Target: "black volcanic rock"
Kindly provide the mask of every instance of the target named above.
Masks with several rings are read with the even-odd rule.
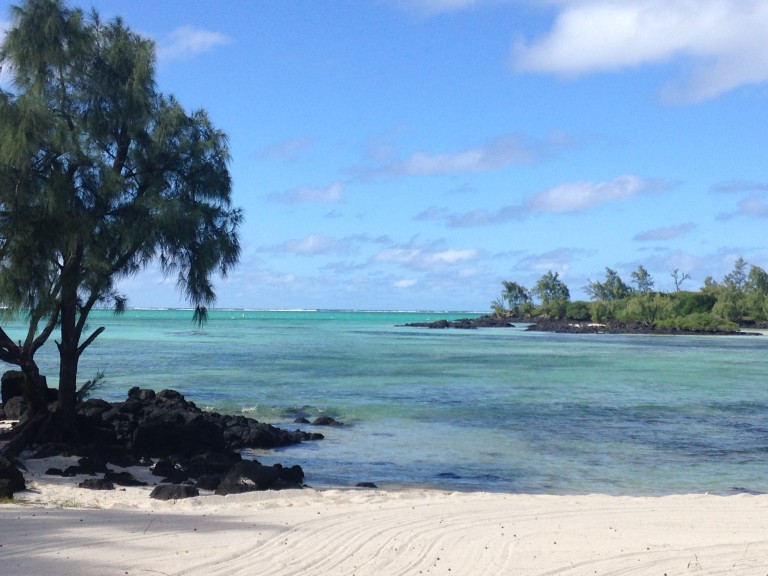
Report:
[[[26,490],[26,484],[22,473],[15,464],[6,458],[0,457],[0,497],[11,498],[13,493]]]
[[[161,500],[175,500],[199,496],[199,490],[193,486],[174,484],[157,485],[152,491],[150,495],[150,498]]]
[[[285,468],[278,464],[271,466],[265,466],[257,461],[242,461],[234,466],[225,474],[215,492],[219,495],[235,494],[253,491],[274,490],[290,488],[301,488],[304,474],[300,466],[294,466],[290,468]]]
[[[463,318],[452,321],[443,319],[432,322],[414,323],[403,324],[406,327],[417,327],[433,329],[446,329],[450,328],[459,329],[472,329],[494,327],[515,327],[506,317],[494,315],[485,315],[477,318]]]
[[[103,478],[99,479],[93,478],[88,478],[79,483],[78,487],[86,489],[95,490],[115,490],[114,484],[110,481]]]
[[[312,422],[312,425],[319,426],[323,426],[340,427],[344,425],[343,423],[336,420],[329,416],[325,415],[317,418]]]
[[[168,487],[155,493],[154,498],[174,499],[193,495],[189,485],[178,489],[182,482],[199,483],[200,487],[209,490],[222,486],[229,493],[254,489],[262,490],[301,486],[304,476],[301,467],[263,466],[256,462],[243,460],[240,451],[254,448],[267,449],[292,445],[305,441],[323,439],[323,434],[286,430],[240,415],[225,415],[201,410],[177,391],[165,390],[158,393],[138,388],[131,388],[125,401],[111,403],[100,400],[90,400],[77,406],[73,439],[65,444],[49,442],[37,446],[32,458],[56,455],[81,455],[78,464],[63,471],[50,469],[49,473],[65,476],[104,473],[106,477],[83,482],[84,488],[103,489],[107,483],[129,486],[142,484],[127,472],[113,472],[106,467],[108,463],[122,467],[137,465],[152,466],[152,473],[164,479]],[[11,485],[0,476],[4,490]]]

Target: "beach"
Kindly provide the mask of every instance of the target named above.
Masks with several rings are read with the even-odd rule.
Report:
[[[224,497],[208,495],[177,501],[150,500],[151,486],[99,491],[77,488],[78,479],[44,476],[46,467],[67,464],[62,459],[26,460],[28,491],[16,494],[18,501],[0,504],[0,568],[7,575],[139,575],[150,574],[177,575],[315,575],[508,574],[531,575],[558,574],[714,574],[765,575],[768,571],[768,496],[743,494],[724,497],[704,494],[656,497],[537,495],[409,489],[312,489],[260,492]],[[142,468],[128,470],[141,477]]]

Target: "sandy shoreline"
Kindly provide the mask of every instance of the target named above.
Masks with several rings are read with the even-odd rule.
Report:
[[[688,495],[662,497],[550,496],[446,492],[427,490],[300,490],[253,493],[229,497],[208,496],[166,503],[149,499],[150,486],[105,492],[78,489],[76,480],[42,476],[41,472],[56,461],[28,461],[30,491],[18,494],[20,503],[0,504],[0,567],[3,574],[114,575],[226,575],[249,574],[283,575],[538,574],[768,574],[768,496],[738,495],[734,496]]]

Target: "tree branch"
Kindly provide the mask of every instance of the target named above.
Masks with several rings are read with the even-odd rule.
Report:
[[[79,357],[91,343],[106,329],[102,326],[97,329],[77,348],[77,353]]]

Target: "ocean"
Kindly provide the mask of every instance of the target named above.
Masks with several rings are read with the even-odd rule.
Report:
[[[525,324],[510,329],[442,330],[402,327],[406,323],[466,317],[468,313],[404,312],[213,310],[206,325],[196,326],[189,310],[130,310],[119,317],[102,310],[92,313],[89,326],[107,328],[83,355],[80,366],[81,381],[103,370],[107,381],[95,395],[111,401],[122,400],[130,387],[178,390],[202,408],[245,415],[290,429],[322,431],[326,439],[273,451],[250,451],[246,455],[266,463],[301,464],[310,486],[352,486],[359,482],[373,482],[382,487],[432,487],[450,490],[548,494],[664,495],[686,493],[768,492],[768,336],[731,336],[563,335],[525,331]],[[51,340],[36,358],[52,383],[56,378],[56,347]],[[329,414],[345,426],[317,428],[293,423],[299,415],[311,420]],[[3,324],[16,339],[22,335],[22,325]]]

